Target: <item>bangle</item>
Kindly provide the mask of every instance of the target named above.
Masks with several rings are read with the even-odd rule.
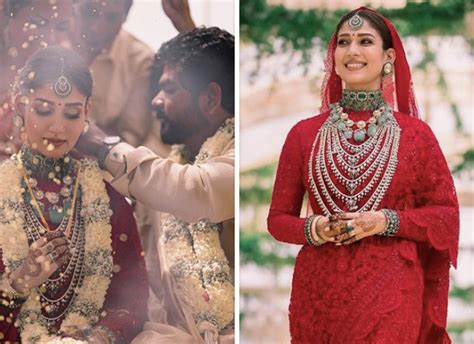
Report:
[[[385,230],[378,234],[380,235],[385,236],[394,236],[399,230],[400,225],[400,221],[398,213],[394,210],[388,209],[382,209],[381,211],[384,215],[386,219],[386,225],[384,229]]]
[[[2,304],[11,308],[15,308],[21,305],[26,300],[30,293],[21,293],[14,289],[11,283],[10,275],[6,274],[3,274],[0,279],[0,289],[2,292],[1,297],[2,295]],[[9,301],[5,300],[7,298],[11,299]]]
[[[305,225],[304,224],[305,235],[307,242],[311,245],[315,246],[319,246],[323,244],[318,236],[313,237],[311,230],[314,222],[315,226],[320,217],[322,216],[318,215],[314,215],[314,214],[306,218]]]

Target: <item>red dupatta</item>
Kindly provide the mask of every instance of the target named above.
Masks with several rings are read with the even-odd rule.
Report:
[[[370,8],[365,7],[361,7],[351,12],[354,14],[358,12],[369,12],[376,13],[386,24],[390,32],[394,49],[396,54],[394,65],[395,82],[391,76],[386,77],[382,85],[382,90],[384,98],[389,105],[395,110],[419,119],[419,114],[414,93],[410,69],[406,57],[402,42],[398,33],[395,27],[389,20]],[[342,95],[342,79],[336,74],[334,56],[337,45],[337,33],[334,33],[329,43],[325,64],[326,74],[322,85],[321,98],[322,101],[321,112],[325,112],[329,110],[329,104],[339,101]]]

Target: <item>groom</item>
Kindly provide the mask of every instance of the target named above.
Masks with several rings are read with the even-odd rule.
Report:
[[[175,145],[168,159],[161,158],[145,147],[135,148],[116,137],[108,137],[95,127],[80,139],[79,150],[83,153],[96,156],[100,164],[115,177],[111,184],[122,194],[161,212],[161,227],[142,236],[154,299],[150,301],[149,310],[150,321],[137,341],[161,342],[170,333],[174,333],[169,343],[196,343],[200,337],[221,335],[221,341],[233,340],[233,289],[234,237],[233,219],[234,215],[234,37],[225,31],[215,28],[199,28],[190,32],[182,33],[163,45],[155,56],[151,86],[154,96],[152,105],[161,123],[161,136],[164,143]],[[191,300],[186,295],[199,295],[200,300]],[[172,254],[179,247],[180,255]],[[211,265],[215,272],[209,272]]]

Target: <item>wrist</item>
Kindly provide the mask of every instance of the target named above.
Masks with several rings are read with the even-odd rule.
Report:
[[[313,214],[306,218],[304,229],[305,236],[308,243],[309,244],[315,246],[319,246],[323,244],[324,242],[316,235],[315,234],[315,225],[317,222],[322,216]]]
[[[323,244],[327,242],[328,241],[324,239],[323,236],[320,235],[319,230],[318,224],[322,221],[324,217],[322,216],[318,216],[314,219],[312,227],[311,232],[315,241],[319,242],[319,244]]]
[[[398,214],[395,210],[389,209],[382,209],[381,212],[384,215],[385,219],[385,227],[380,231],[379,231],[378,235],[387,236],[395,236],[398,231],[399,231],[400,223],[400,219]]]
[[[105,161],[111,149],[121,142],[121,141],[120,137],[116,136],[108,136],[104,138],[103,138],[99,146],[97,157],[99,165],[100,168],[104,169],[105,167]]]
[[[11,276],[13,274],[5,274],[1,277],[0,284],[0,289],[11,299],[16,299],[25,300],[29,295],[30,290],[25,288],[19,284],[17,279]]]

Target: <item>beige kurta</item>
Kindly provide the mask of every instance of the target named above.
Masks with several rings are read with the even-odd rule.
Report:
[[[115,39],[110,49],[96,57],[90,67],[92,73],[94,84],[92,99],[93,101],[90,116],[99,126],[110,135],[117,135],[121,137],[127,142],[135,146],[144,145],[163,156],[168,155],[169,147],[161,143],[159,126],[159,122],[153,115],[151,109],[151,100],[149,94],[150,76],[154,53],[151,48],[131,34],[122,29]]]
[[[115,177],[111,184],[122,194],[137,199],[148,207],[163,212],[169,213],[187,222],[194,222],[206,218],[213,222],[223,222],[223,229],[221,233],[221,243],[232,268],[234,263],[234,143],[233,139],[224,149],[221,155],[209,159],[206,163],[193,165],[181,165],[170,160],[159,157],[145,147],[134,148],[126,143],[119,144],[112,149],[105,162],[105,166]],[[145,324],[143,332],[134,340],[132,344],[153,343],[204,343],[190,313],[180,301],[175,293],[176,288],[167,263],[160,227],[156,225],[153,229],[141,234],[151,289],[149,304],[149,321]],[[233,343],[234,339],[233,329],[226,334],[222,333],[219,339],[219,343]],[[161,223],[156,219],[149,219],[154,223]],[[161,216],[158,212],[154,216]]]

